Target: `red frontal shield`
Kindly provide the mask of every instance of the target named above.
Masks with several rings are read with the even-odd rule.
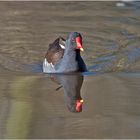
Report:
[[[80,37],[76,37],[76,41],[77,47],[76,48],[81,50],[82,52],[84,50],[82,46],[82,41]]]
[[[76,100],[76,110],[77,112],[81,112],[82,110],[83,100]]]

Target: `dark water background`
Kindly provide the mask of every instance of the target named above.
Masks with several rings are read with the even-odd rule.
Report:
[[[122,6],[117,6],[117,2],[0,2],[0,138],[80,138],[140,138],[140,62],[140,2],[127,2]],[[87,65],[90,72],[84,74],[84,81],[81,90],[81,96],[84,100],[83,109],[82,113],[73,113],[68,110],[64,91],[61,87],[57,92],[56,90],[59,86],[50,76],[41,72],[41,65],[49,43],[59,36],[66,37],[70,31],[77,31],[81,33],[83,37],[83,44],[85,51],[82,55]],[[72,91],[71,86],[68,91]]]

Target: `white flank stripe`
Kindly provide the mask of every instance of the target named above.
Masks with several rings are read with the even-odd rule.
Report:
[[[59,44],[62,49],[65,49],[65,46],[61,44]]]

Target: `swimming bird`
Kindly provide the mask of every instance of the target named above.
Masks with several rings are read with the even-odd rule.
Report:
[[[60,37],[53,42],[53,43],[49,45],[49,49],[48,49],[43,62],[43,72],[46,73],[61,73],[78,72],[83,72],[87,71],[86,65],[85,64],[79,52],[84,50],[82,46],[82,37],[80,33],[76,32],[70,32],[66,40],[64,38]]]

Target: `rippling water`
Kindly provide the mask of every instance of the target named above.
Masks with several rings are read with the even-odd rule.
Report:
[[[140,2],[127,2],[122,5],[117,2],[0,2],[0,138],[140,138],[140,110],[140,88],[139,86],[140,80]],[[42,62],[49,43],[59,36],[66,37],[70,31],[77,31],[81,33],[83,37],[83,44],[85,51],[82,55],[88,67],[89,72],[82,75],[60,75],[58,76],[42,74]],[[73,113],[73,98],[80,98],[84,99],[83,107],[81,113]]]

